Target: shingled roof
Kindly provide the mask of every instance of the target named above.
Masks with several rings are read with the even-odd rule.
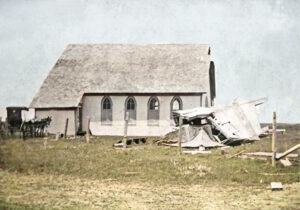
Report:
[[[29,106],[35,108],[60,107],[77,107],[84,93],[192,93],[200,93],[205,91],[209,85],[209,80],[210,50],[209,45],[187,44],[162,44],[140,45],[100,44],[69,44],[43,83],[41,87]]]

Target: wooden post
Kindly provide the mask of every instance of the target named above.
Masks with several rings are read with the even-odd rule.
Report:
[[[47,127],[45,127],[45,136],[47,137],[49,135],[48,132]]]
[[[128,126],[129,116],[129,112],[126,112],[125,117],[124,133],[123,142],[123,148],[126,148],[127,144],[127,134]]]
[[[86,138],[87,143],[89,143],[90,139],[90,118],[88,118],[88,125],[87,129]]]
[[[182,117],[180,114],[179,119],[179,153],[182,154]]]
[[[20,127],[21,134],[20,132],[20,134],[22,139],[25,140],[26,138],[26,136],[24,135],[26,135],[24,127],[24,121],[22,121],[22,123]],[[0,119],[0,124],[2,121],[1,120],[1,116]]]
[[[60,134],[58,131],[56,134],[56,136],[55,140],[58,141]]]
[[[273,124],[272,139],[272,154],[273,152],[272,157],[272,166],[275,167],[276,165],[275,159],[276,155],[276,144],[275,146],[276,140],[276,112],[273,112]]]
[[[67,134],[68,124],[69,119],[67,117],[65,127],[64,138],[66,139],[67,138]]]
[[[289,150],[288,149],[287,143],[288,139],[287,137],[285,140],[285,151]],[[289,161],[287,156],[286,155],[286,160]],[[282,134],[283,135],[284,135],[283,131]]]

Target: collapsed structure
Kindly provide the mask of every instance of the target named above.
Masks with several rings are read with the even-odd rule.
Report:
[[[187,110],[174,111],[174,118],[177,124],[178,125],[182,118],[185,139],[181,146],[188,148],[196,148],[203,147],[207,148],[212,147],[221,147],[227,145],[232,145],[239,144],[242,142],[259,140],[259,137],[268,131],[268,127],[261,128],[258,117],[257,106],[261,105],[266,99],[262,99],[246,102],[235,102],[231,105],[225,106],[201,107]],[[178,146],[178,143],[172,142],[167,145]]]

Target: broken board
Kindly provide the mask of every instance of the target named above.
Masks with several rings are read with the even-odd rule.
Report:
[[[292,165],[292,163],[287,159],[280,159],[280,163],[281,162],[283,166],[287,167]]]
[[[189,151],[183,151],[183,154],[193,154],[191,155],[200,154],[209,154],[212,152],[210,151],[196,150],[193,150]]]
[[[279,190],[283,190],[283,187],[281,182],[271,182],[271,190],[274,191]]]

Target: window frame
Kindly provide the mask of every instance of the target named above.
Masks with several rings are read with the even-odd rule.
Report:
[[[159,125],[160,115],[160,102],[157,96],[151,96],[148,101],[147,110],[147,117],[148,125],[152,125],[154,126]],[[150,106],[151,102],[154,98],[158,103],[158,108],[157,110],[153,110],[153,111],[157,111],[157,118],[159,119],[150,119]]]
[[[177,99],[179,102],[179,110],[183,110],[183,104],[182,100],[180,96],[174,96],[171,101],[170,104],[170,118],[171,120],[175,119],[173,117],[173,104]]]
[[[125,101],[124,114],[124,120],[126,120],[126,118],[127,106],[130,99],[132,99],[134,103],[134,113],[135,119],[131,120],[130,119],[129,117],[128,125],[134,125],[136,124],[137,114],[137,104],[136,100],[134,96],[128,96]]]
[[[113,104],[110,96],[104,96],[101,101],[101,115],[100,117],[101,125],[112,125],[113,117]],[[110,121],[104,121],[104,107],[103,106],[106,99],[108,99],[110,103],[110,109],[105,109],[106,110],[110,110],[111,114],[111,118]]]

